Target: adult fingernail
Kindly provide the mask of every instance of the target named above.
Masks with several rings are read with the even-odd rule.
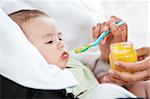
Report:
[[[105,44],[105,41],[103,39],[101,44]]]
[[[102,24],[100,23],[96,24],[100,26]]]
[[[110,75],[111,74],[115,74],[116,73],[112,70],[109,70]]]
[[[114,62],[115,65],[119,65],[119,62],[117,61]]]
[[[103,31],[107,31],[109,29],[108,26],[105,26],[103,30]]]
[[[109,79],[104,77],[104,79],[103,80],[107,82],[109,81]]]
[[[110,28],[114,31],[118,30],[117,29],[117,27],[115,23],[111,23],[110,26]]]

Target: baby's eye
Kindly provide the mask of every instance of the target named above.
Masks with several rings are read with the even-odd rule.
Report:
[[[45,44],[52,44],[53,42],[54,41],[50,41]]]
[[[60,41],[62,41],[62,38],[59,38]]]

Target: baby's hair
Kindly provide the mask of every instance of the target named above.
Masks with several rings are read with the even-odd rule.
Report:
[[[49,16],[43,12],[38,10],[20,10],[16,12],[14,12],[10,14],[9,15],[13,21],[15,21],[18,25],[22,25],[21,24],[26,22],[31,19],[34,18],[42,16],[44,16],[51,17]]]

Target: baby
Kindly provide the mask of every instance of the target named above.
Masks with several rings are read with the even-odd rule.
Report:
[[[55,21],[50,17],[44,13],[40,11],[36,10],[20,10],[20,11],[10,14],[10,16],[21,28],[27,38],[38,50],[43,56],[46,60],[48,64],[54,64],[58,66],[62,69],[67,68],[73,73],[74,77],[78,80],[79,84],[76,86],[65,90],[71,90],[72,93],[77,97],[86,99],[90,96],[89,92],[98,85],[99,85],[98,81],[96,79],[89,69],[85,67],[79,62],[73,59],[69,59],[69,54],[67,49],[62,39],[62,34],[57,27]]]
[[[79,82],[79,85],[75,87],[71,88],[72,92],[75,96],[86,99],[87,96],[88,98],[90,94],[89,92],[99,84],[89,69],[79,62],[73,59],[69,59],[69,54],[67,48],[66,48],[62,38],[62,34],[57,27],[57,26],[54,20],[50,17],[44,13],[40,11],[36,10],[20,10],[20,11],[10,14],[10,17],[20,26],[22,30],[25,34],[29,41],[36,47],[46,60],[48,63],[49,64],[54,64],[58,66],[62,69],[67,68],[71,71],[75,77]]]

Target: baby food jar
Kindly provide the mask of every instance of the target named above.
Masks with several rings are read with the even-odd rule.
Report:
[[[131,72],[122,69],[118,67],[114,64],[114,61],[118,60],[116,61],[131,62],[136,62],[137,60],[137,54],[133,47],[133,46],[132,42],[123,42],[119,43],[111,44],[110,48],[111,52],[109,56],[109,60],[110,62],[111,68],[122,72],[126,72],[130,73]]]

